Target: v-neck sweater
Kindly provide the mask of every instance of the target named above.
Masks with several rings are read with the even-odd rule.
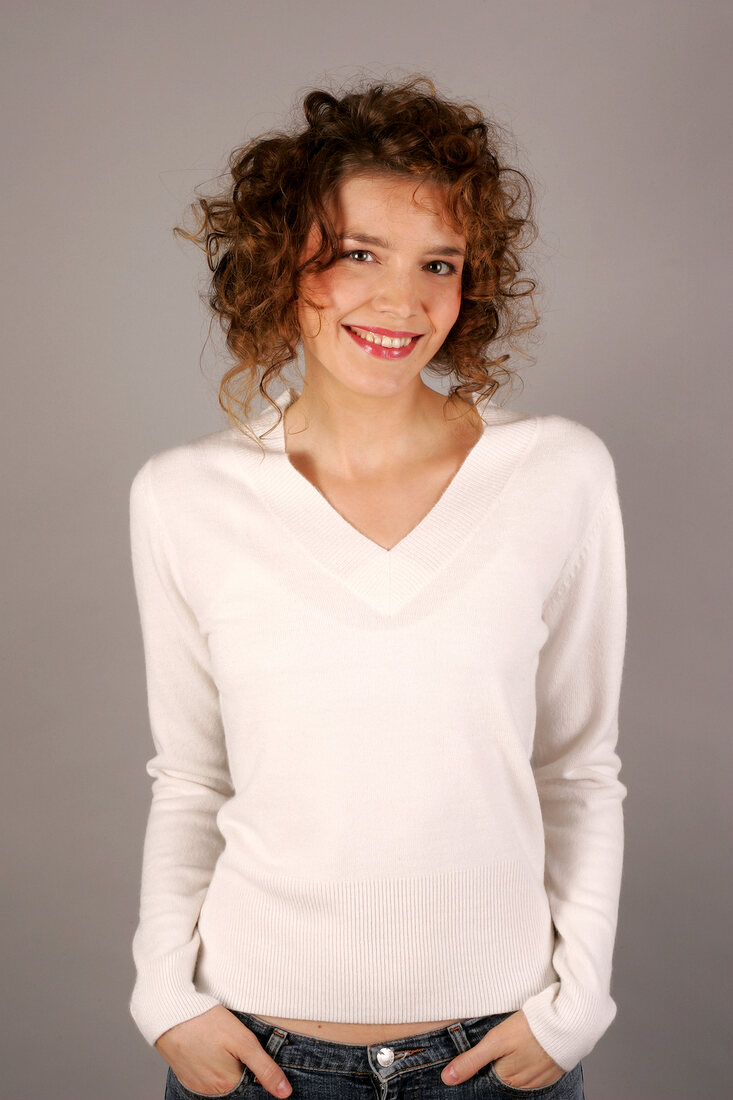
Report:
[[[149,719],[155,753],[146,768],[154,783],[143,852],[140,912],[132,948],[137,974],[129,1009],[146,1041],[214,1006],[297,1019],[382,1024],[474,1017],[522,1009],[539,1044],[566,1071],[589,1053],[617,1014],[610,987],[622,868],[624,784],[619,780],[618,716],[626,632],[626,584],[624,537],[614,461],[595,431],[560,414],[533,414],[488,403],[481,412],[484,430],[427,516],[389,550],[352,526],[291,462],[277,411],[269,406],[251,423],[265,451],[234,426],[156,452],[136,472],[129,492],[132,565],[142,631]],[[298,394],[286,388],[276,402],[282,411]]]

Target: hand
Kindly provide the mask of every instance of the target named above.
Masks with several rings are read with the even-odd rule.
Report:
[[[444,1084],[451,1085],[460,1084],[472,1077],[479,1069],[493,1061],[497,1076],[506,1084],[519,1088],[537,1088],[555,1083],[566,1071],[550,1058],[531,1032],[527,1018],[522,1010],[518,1010],[487,1032],[477,1044],[454,1059],[442,1070],[441,1077]],[[448,1074],[451,1069],[455,1070],[457,1076],[453,1081]]]
[[[264,1050],[255,1034],[222,1005],[216,1005],[202,1014],[170,1028],[157,1039],[154,1045],[168,1063],[181,1084],[192,1091],[215,1096],[232,1090],[239,1082],[245,1065],[250,1068],[263,1088],[274,1096],[289,1096],[292,1090],[280,1067]],[[285,1091],[276,1091],[280,1082],[285,1082]]]

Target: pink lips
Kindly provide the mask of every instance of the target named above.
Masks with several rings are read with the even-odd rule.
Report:
[[[420,338],[420,334],[398,333],[372,328],[367,330],[383,335],[391,336],[395,338],[403,338],[412,337],[411,343],[399,348],[388,348],[369,341],[359,336],[346,326],[343,326],[354,342],[369,354],[375,357],[388,360],[394,360],[404,358],[412,352]]]

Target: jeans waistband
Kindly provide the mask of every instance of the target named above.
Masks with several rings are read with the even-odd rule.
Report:
[[[231,1010],[256,1036],[269,1055],[275,1058],[286,1074],[289,1065],[307,1069],[356,1074],[369,1072],[384,1081],[406,1070],[444,1063],[478,1043],[488,1031],[514,1013],[508,1012],[464,1019],[430,1031],[418,1031],[406,1037],[381,1043],[353,1044],[311,1037],[270,1023],[253,1014]]]

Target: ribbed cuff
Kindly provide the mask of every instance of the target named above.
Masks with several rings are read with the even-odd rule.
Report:
[[[220,1003],[215,997],[197,991],[193,983],[182,975],[182,963],[186,959],[180,952],[160,958],[138,970],[138,974],[129,1005],[131,1015],[140,1032],[151,1046],[169,1028],[201,1014]]]
[[[589,994],[581,988],[565,982],[555,982],[539,993],[531,996],[521,1007],[526,1016],[532,1033],[543,1048],[558,1065],[566,1071],[573,1069],[581,1059],[589,1054],[615,1018],[617,1010],[616,1002],[609,996],[601,998]]]

